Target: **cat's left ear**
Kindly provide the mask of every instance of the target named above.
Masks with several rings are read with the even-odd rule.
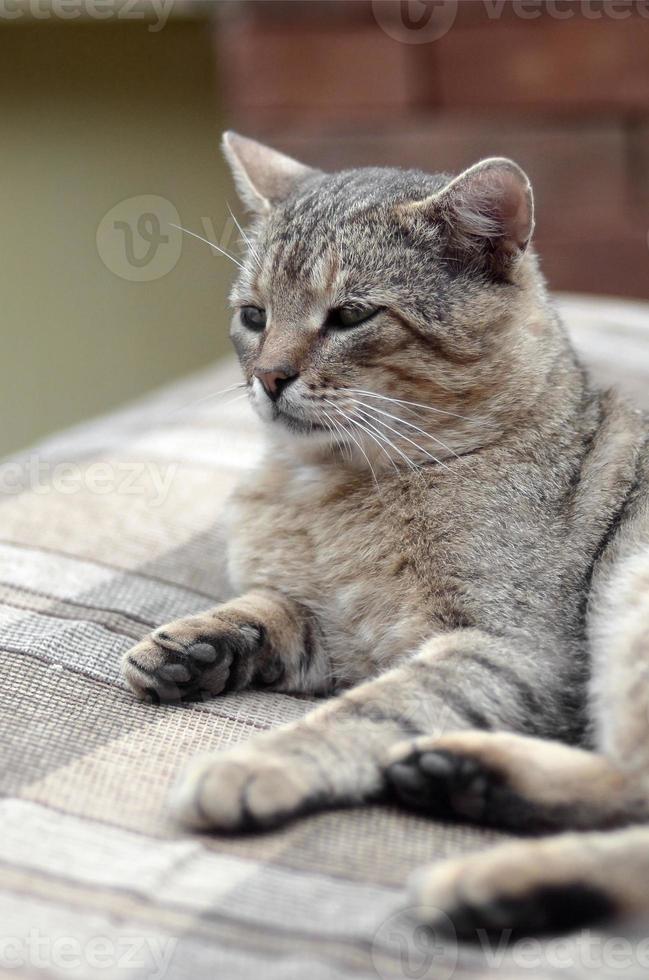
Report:
[[[246,209],[260,215],[269,213],[273,206],[283,201],[309,176],[320,172],[302,164],[290,157],[260,143],[231,131],[226,131],[223,136],[222,145],[224,154],[232,172],[241,201]]]
[[[534,226],[534,209],[531,185],[524,171],[511,160],[504,158],[489,158],[471,167],[452,180],[439,192],[423,200],[410,203],[405,208],[425,215],[429,219],[441,225],[445,240],[454,257],[475,265],[486,265],[499,274],[507,274],[525,251],[531,238]]]

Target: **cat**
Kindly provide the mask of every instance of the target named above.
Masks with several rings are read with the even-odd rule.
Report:
[[[450,915],[459,933],[477,928],[567,929],[610,915],[649,910],[649,732],[649,419],[613,392],[597,390],[578,361],[549,297],[532,246],[533,196],[527,175],[510,159],[488,158],[455,177],[376,167],[325,174],[234,132],[224,134],[224,150],[250,221],[235,289],[231,333],[251,403],[266,429],[266,453],[233,497],[229,510],[229,572],[240,598],[158,629],[127,653],[125,677],[138,696],[171,701],[255,687],[331,697],[302,720],[227,751],[195,760],[175,791],[173,811],[189,827],[227,831],[268,828],[318,808],[389,798],[429,815],[475,822],[541,836],[418,870],[411,889],[423,916]]]

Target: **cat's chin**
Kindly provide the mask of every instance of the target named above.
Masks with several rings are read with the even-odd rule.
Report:
[[[324,436],[331,441],[331,431],[324,426],[314,421],[300,417],[276,408],[271,417],[264,417],[264,421],[273,429],[283,431],[295,436],[305,438],[315,438],[319,436]]]
[[[332,431],[315,422],[293,416],[285,412],[277,411],[272,418],[263,418],[267,435],[274,441],[281,443],[301,444],[306,447],[328,450],[333,449],[337,441],[332,435]]]

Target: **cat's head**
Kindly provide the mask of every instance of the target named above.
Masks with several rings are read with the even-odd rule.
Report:
[[[348,444],[389,463],[441,458],[476,447],[500,431],[516,406],[531,404],[548,358],[543,285],[528,247],[533,228],[533,202],[529,179],[515,163],[501,158],[486,159],[454,178],[398,169],[364,168],[328,174],[309,167],[245,137],[226,132],[223,144],[242,202],[251,215],[242,270],[231,293],[234,310],[231,333],[256,410],[278,436],[307,438],[314,444]]]

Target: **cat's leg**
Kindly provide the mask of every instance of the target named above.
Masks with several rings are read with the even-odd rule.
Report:
[[[599,750],[625,773],[641,789],[649,793],[649,505],[646,517],[629,524],[625,535],[633,544],[600,576],[590,601],[589,633],[592,656],[592,676],[590,694],[590,709],[593,722],[593,739]],[[637,543],[642,533],[644,547],[637,549]]]
[[[548,690],[553,669],[540,658],[522,657],[520,675],[507,664],[517,659],[506,643],[475,630],[462,630],[429,640],[416,655],[375,680],[363,684],[319,708],[299,722],[257,738],[241,746],[195,760],[179,784],[174,799],[175,812],[182,821],[197,827],[228,829],[271,826],[303,812],[326,806],[355,803],[379,795],[385,788],[385,761],[390,748],[404,739],[426,732],[473,728],[480,724],[486,729],[537,727],[549,731],[554,727],[549,697],[545,706],[533,697],[534,682]]]
[[[418,916],[429,925],[444,929],[450,919],[458,936],[471,938],[479,930],[500,932],[506,930],[520,933],[565,932],[617,917],[649,914],[649,828],[639,827],[606,833],[563,834],[538,840],[506,843],[482,853],[435,864],[414,873],[409,888]]]
[[[617,553],[599,570],[590,603],[588,620],[591,657],[590,716],[594,753],[551,742],[504,733],[460,732],[441,739],[427,738],[395,748],[388,776],[395,792],[404,804],[438,815],[444,814],[527,832],[554,831],[565,829],[601,829],[649,820],[649,544],[643,541],[649,534],[643,513],[627,528],[629,546],[622,540]]]
[[[591,698],[595,742],[600,755],[549,745],[505,735],[494,735],[490,746],[482,733],[459,733],[445,739],[451,760],[465,759],[468,783],[472,780],[471,767],[501,773],[495,780],[501,800],[512,806],[514,815],[523,800],[525,813],[553,815],[571,826],[608,826],[617,818],[649,822],[649,548],[635,548],[641,535],[637,525],[632,531],[633,549],[610,562],[596,583],[589,614],[593,677]],[[649,913],[649,826],[607,833],[566,834],[544,840],[506,845],[477,857],[422,869],[412,882],[418,903],[430,906],[430,921],[436,908],[452,917],[459,930],[516,928],[527,931],[575,927],[592,923],[602,914]],[[428,768],[442,772],[442,756],[435,755],[443,740],[421,746],[423,751],[434,750]],[[459,788],[455,788],[455,812],[468,807]],[[447,794],[457,778],[450,775],[445,784]],[[489,797],[483,786],[474,796]],[[512,827],[513,821],[505,818],[502,822]],[[409,758],[404,746],[401,758]]]
[[[202,614],[177,620],[159,628],[126,653],[123,662],[123,674],[131,687],[140,698],[168,701],[238,690],[253,684],[280,690],[290,690],[305,693],[328,693],[331,689],[331,670],[317,621],[305,607],[282,595],[268,590],[251,592]]]
[[[442,737],[428,736],[401,744],[392,751],[386,775],[396,798],[407,807],[440,818],[452,818],[514,830],[519,833],[549,833],[567,829],[599,829],[621,826],[649,818],[649,798],[622,772],[601,755],[550,740],[544,740],[506,732],[467,731],[451,733]]]

